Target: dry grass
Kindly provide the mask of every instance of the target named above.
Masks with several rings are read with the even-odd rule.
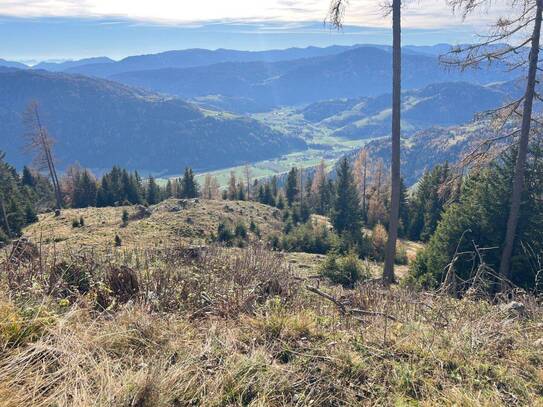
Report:
[[[122,226],[122,212],[126,209],[132,217],[137,211],[135,207],[122,207],[67,209],[62,212],[62,216],[57,218],[52,214],[40,215],[40,221],[25,229],[24,234],[35,242],[40,242],[44,246],[56,246],[60,251],[65,247],[83,247],[95,250],[109,250],[114,244],[115,235],[119,235],[123,247],[134,248],[146,248],[183,243],[201,244],[207,241],[213,233],[217,233],[217,226],[222,219],[234,222],[241,221],[248,227],[252,219],[265,238],[281,229],[280,217],[277,209],[257,203],[240,201],[180,200],[170,199],[152,207],[150,217],[139,220],[131,220],[126,227]],[[72,228],[72,221],[84,217],[85,226],[80,228]]]
[[[349,406],[359,405],[482,406],[543,406],[543,348],[535,342],[543,336],[543,309],[534,298],[523,296],[516,298],[526,304],[523,314],[508,314],[486,301],[461,300],[396,288],[389,292],[375,285],[361,285],[350,291],[320,283],[320,288],[351,308],[384,313],[396,321],[379,316],[341,315],[335,304],[304,289],[306,282],[297,278],[283,256],[253,245],[244,249],[210,248],[196,256],[187,254],[180,248],[125,251],[122,255],[94,254],[90,257],[80,250],[60,254],[47,251],[31,262],[2,263],[0,313],[0,406]],[[49,274],[60,260],[76,265],[88,275],[91,289],[83,294],[74,289],[51,290]],[[123,305],[108,289],[107,270],[122,265],[132,268],[139,279],[139,292]],[[109,298],[107,309],[102,308],[99,293]]]

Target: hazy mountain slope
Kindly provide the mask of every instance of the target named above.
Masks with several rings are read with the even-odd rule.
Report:
[[[487,121],[477,121],[459,126],[446,128],[436,127],[421,131],[407,139],[402,139],[401,152],[401,171],[407,185],[411,186],[423,175],[424,171],[444,162],[456,163],[467,153],[473,150],[482,141],[496,136],[495,131]],[[390,163],[390,139],[386,138],[370,142],[366,147],[372,159],[382,158],[387,167]],[[507,134],[512,130],[508,127],[502,130],[503,134]]]
[[[77,60],[72,60],[61,62],[42,62],[34,66],[33,65],[33,69],[42,69],[47,70],[53,72],[59,72],[74,68],[81,66],[93,64],[103,64],[105,65],[114,63],[115,61],[107,57],[94,57],[92,58],[88,58]]]
[[[29,67],[26,65],[18,62],[5,60],[4,59],[0,59],[0,67],[16,68],[21,69],[26,69]]]
[[[30,100],[37,99],[41,105],[43,120],[58,142],[55,148],[61,167],[79,161],[82,165],[97,169],[117,164],[130,168],[178,173],[187,165],[200,169],[218,168],[276,156],[295,149],[305,149],[305,143],[297,138],[288,138],[251,119],[229,117],[224,115],[209,116],[194,106],[177,99],[169,99],[112,82],[103,80],[71,75],[28,70],[12,70],[0,73],[0,149],[7,152],[9,160],[19,166],[29,161],[29,157],[23,155],[21,150],[23,129],[21,115]]]
[[[132,72],[111,76],[114,80],[131,85],[150,89],[187,98],[205,97],[211,95],[218,95],[236,98],[242,97],[252,99],[255,105],[272,107],[310,103],[323,100],[339,98],[355,98],[365,96],[375,96],[391,91],[391,53],[387,50],[370,47],[360,47],[336,55],[274,63],[231,63],[184,69],[171,68],[159,70]],[[404,52],[403,85],[405,89],[422,87],[432,83],[458,81],[482,84],[511,79],[509,73],[503,71],[498,64],[487,69],[462,72],[444,69],[439,63],[436,57],[410,52]],[[233,104],[230,110],[236,110],[237,105]]]
[[[170,51],[155,54],[131,56],[112,64],[89,64],[68,69],[70,72],[107,78],[112,75],[126,72],[172,68],[188,68],[228,62],[274,62],[331,55],[337,54],[358,46],[353,46],[332,46],[324,48],[315,47],[299,48],[292,48],[281,50],[257,51],[244,51],[224,49],[211,50],[203,49],[194,49]]]
[[[404,91],[402,99],[402,118],[404,135],[432,126],[448,126],[461,124],[472,120],[478,112],[485,111],[496,108],[504,104],[509,99],[508,88],[505,84],[501,88],[490,86],[483,86],[462,82],[449,82],[429,85],[421,89]],[[389,135],[391,123],[390,114],[391,97],[389,93],[378,97],[325,101],[309,105],[300,111],[306,120],[336,130],[335,134],[343,137],[356,139]]]

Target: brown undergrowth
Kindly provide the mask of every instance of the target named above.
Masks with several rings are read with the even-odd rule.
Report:
[[[484,300],[455,299],[433,293],[415,292],[397,286],[388,292],[373,282],[347,289],[312,280],[309,284],[294,273],[281,256],[257,245],[241,249],[214,247],[188,250],[178,247],[97,255],[86,252],[43,252],[18,261],[5,254],[2,261],[0,308],[0,406],[327,406],[380,405],[543,406],[543,309],[534,297],[519,294],[516,300],[524,304],[523,310],[510,311]],[[337,304],[304,288],[311,283],[340,303],[345,309],[367,311],[343,313]]]

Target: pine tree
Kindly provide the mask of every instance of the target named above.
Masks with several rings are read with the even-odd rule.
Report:
[[[333,225],[336,231],[340,234],[347,232],[353,235],[357,235],[361,232],[362,224],[362,217],[359,198],[353,175],[350,167],[347,158],[343,158],[339,164],[337,175],[336,188],[336,196],[333,207],[331,219]]]
[[[285,190],[288,206],[291,208],[297,199],[299,193],[298,186],[298,172],[297,168],[293,167],[288,173]]]
[[[190,199],[198,197],[198,186],[195,180],[193,170],[188,166],[185,170],[184,175],[181,182],[182,184],[182,198]]]
[[[26,166],[24,166],[23,170],[22,183],[25,187],[26,186],[33,188],[36,186],[36,180],[30,169]]]
[[[446,206],[452,202],[453,185],[451,181],[451,174],[447,163],[443,165],[438,165],[431,170],[426,172],[419,182],[409,206],[409,223],[407,232],[411,240],[417,240],[428,241],[431,236],[434,232]]]
[[[160,200],[160,191],[159,187],[156,183],[154,177],[150,176],[148,181],[146,199],[148,204],[151,205],[157,204]]]
[[[172,183],[170,179],[168,179],[165,189],[164,194],[166,199],[171,198],[173,195],[173,190]]]
[[[24,186],[19,176],[14,167],[4,161],[4,153],[0,152],[0,234],[2,234],[2,242],[8,238],[18,236],[26,225],[37,220],[35,212],[33,199],[36,195],[29,186]]]
[[[241,180],[238,181],[237,190],[237,200],[244,201],[246,198],[244,185]]]
[[[88,170],[84,170],[76,179],[73,193],[72,205],[76,208],[82,208],[92,206],[96,206],[97,200],[97,187],[95,179],[89,174]]]
[[[500,264],[500,249],[503,243],[502,238],[506,230],[515,164],[515,152],[509,152],[492,163],[490,167],[468,177],[464,182],[459,202],[448,206],[426,248],[418,257],[411,271],[415,278],[426,285],[435,287],[443,281],[450,262],[454,260],[454,270],[457,276],[465,280],[469,279],[478,264],[479,258],[475,253],[475,246],[486,249],[483,253],[485,263],[497,272]],[[535,253],[543,252],[543,204],[539,198],[543,192],[543,167],[538,160],[530,160],[526,174],[529,187],[523,195],[518,233],[518,244],[514,247],[512,266],[514,283],[525,288],[536,288],[535,280],[536,270],[531,264],[533,259],[524,249],[528,247]],[[455,253],[464,253],[455,259]]]
[[[229,200],[236,200],[238,195],[236,177],[234,171],[230,171],[230,177],[228,187],[228,193],[227,195]]]

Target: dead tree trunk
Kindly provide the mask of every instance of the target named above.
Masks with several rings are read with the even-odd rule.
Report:
[[[393,283],[395,279],[394,272],[394,263],[396,251],[396,244],[398,232],[400,197],[400,154],[401,116],[401,0],[393,0],[392,10],[393,20],[393,100],[392,123],[391,181],[391,201],[389,217],[389,224],[388,239],[385,251],[385,261],[383,273],[383,280],[387,285]]]
[[[5,207],[4,198],[2,193],[0,193],[0,209],[1,209],[4,222],[6,228],[6,232],[8,236],[11,236],[11,232],[10,228],[9,221]]]
[[[62,206],[62,198],[59,179],[58,178],[51,149],[51,141],[45,129],[42,125],[37,103],[33,103],[30,105],[31,113],[34,117],[35,123],[35,130],[36,134],[33,136],[32,141],[33,145],[41,150],[40,154],[43,158],[47,166],[55,193],[57,213],[60,213]]]
[[[525,186],[525,173],[531,127],[533,105],[533,101],[535,96],[536,77],[537,73],[543,8],[543,0],[537,0],[537,5],[533,31],[531,42],[531,49],[529,59],[529,66],[528,79],[525,93],[522,117],[522,124],[514,174],[510,208],[505,239],[501,259],[499,272],[501,276],[507,279],[511,279],[511,258],[514,246],[520,211],[522,194]]]

